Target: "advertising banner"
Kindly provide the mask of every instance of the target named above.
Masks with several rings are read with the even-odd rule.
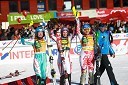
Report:
[[[124,39],[128,39],[128,33],[116,33],[114,34],[113,35],[113,39],[115,40]]]
[[[56,16],[56,12],[47,12],[49,13],[37,14],[28,14],[26,17],[21,14],[9,14],[8,17],[8,21],[10,25],[15,24],[23,24],[30,23],[32,20],[34,23],[38,23],[44,21],[42,20],[49,21],[51,17],[52,18],[55,18]],[[21,20],[18,20],[19,19]]]
[[[58,18],[68,18],[75,17],[73,14],[73,12],[58,12],[57,14]],[[81,12],[79,12],[80,14],[81,17]]]
[[[29,59],[33,59],[34,53],[33,47],[30,45],[22,45],[21,41],[19,39],[18,41],[14,47],[15,48],[12,48],[14,44],[16,41],[17,40],[10,41],[12,40],[8,40],[6,41],[0,41],[0,62],[4,61],[13,60],[22,60]],[[127,54],[128,52],[128,39],[116,39],[118,40],[114,40],[114,43],[113,41],[112,46],[116,54],[116,55],[120,55]],[[72,57],[78,56],[79,55],[81,50],[81,46],[79,40],[80,39],[77,39],[77,44],[75,39],[73,39],[70,50],[70,54],[73,55]],[[58,51],[56,43],[53,41],[50,42],[53,44],[52,51],[53,56],[57,58],[58,56]],[[33,40],[31,39],[29,39],[26,41],[33,42]],[[48,50],[47,53],[48,55]]]
[[[99,9],[101,10],[97,9],[96,11],[98,15],[97,17],[105,17],[109,15],[110,14],[117,12],[122,12],[128,14],[128,9],[126,8],[117,8],[115,9]]]
[[[37,7],[39,12],[40,12],[45,10],[45,6],[44,2],[38,2]]]
[[[88,16],[89,18],[100,17],[105,17],[109,15],[110,14],[117,12],[122,12],[128,15],[128,9],[126,8],[117,8],[113,9],[103,9],[89,10],[82,10],[78,12],[81,12],[81,16]]]
[[[98,16],[97,12],[95,11],[97,10],[83,10],[85,11],[81,11],[81,16],[86,16],[87,17],[88,15],[89,18],[93,18]]]

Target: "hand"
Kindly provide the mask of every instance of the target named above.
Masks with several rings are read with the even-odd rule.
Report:
[[[61,57],[62,62],[64,60],[66,59],[63,57]]]
[[[111,56],[111,57],[115,58],[115,54],[113,54],[109,56]]]
[[[53,63],[53,56],[50,56],[49,58],[49,62],[52,63]]]

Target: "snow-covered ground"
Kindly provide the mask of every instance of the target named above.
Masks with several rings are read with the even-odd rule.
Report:
[[[17,62],[16,60],[14,64],[14,61],[11,61],[11,63],[4,62],[0,61],[0,77],[3,76],[4,76],[10,73],[11,72],[15,72],[15,70],[24,71],[19,74],[22,74],[16,77],[4,79],[0,80],[0,84],[13,81],[20,79],[21,79],[34,75],[33,64],[32,65],[33,61],[32,59],[27,59],[21,62],[17,60]],[[113,67],[113,70],[117,80],[120,85],[128,85],[127,77],[128,75],[128,55],[119,55],[121,56],[116,56],[116,58],[111,58],[111,57],[109,58]],[[79,57],[77,56],[72,55],[73,65],[72,81],[72,85],[77,85],[79,84],[80,76],[80,72]],[[101,78],[101,81],[102,85],[110,85],[108,77],[106,73],[106,71],[105,71]],[[54,60],[54,64],[56,65],[54,65],[57,72],[56,75],[57,80],[59,80],[59,74],[56,62],[57,58],[55,58]]]

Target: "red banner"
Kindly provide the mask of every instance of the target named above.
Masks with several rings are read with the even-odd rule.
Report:
[[[107,15],[120,11],[118,12],[122,12],[128,14],[128,8],[119,8],[117,9],[104,9],[106,10],[102,9],[98,10],[98,8],[96,11],[98,15],[97,17],[104,17],[109,16]]]

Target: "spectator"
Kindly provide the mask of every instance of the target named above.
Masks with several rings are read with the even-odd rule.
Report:
[[[2,32],[2,35],[0,40],[2,41],[3,40],[8,40],[7,34],[9,33],[6,32]]]
[[[128,22],[126,22],[125,27],[125,32],[128,33]]]
[[[20,37],[19,30],[17,28],[14,32],[14,33],[11,38],[12,40],[16,40],[20,39]]]
[[[35,30],[33,26],[29,27],[28,27],[27,31],[26,29],[27,33],[26,31],[27,37],[28,38],[34,39],[35,35],[34,31],[35,33]]]
[[[8,40],[11,40],[12,36],[14,33],[14,27],[9,27],[7,31],[8,31],[8,35],[6,36],[8,36]]]
[[[0,27],[0,39],[2,35],[2,29]]]

